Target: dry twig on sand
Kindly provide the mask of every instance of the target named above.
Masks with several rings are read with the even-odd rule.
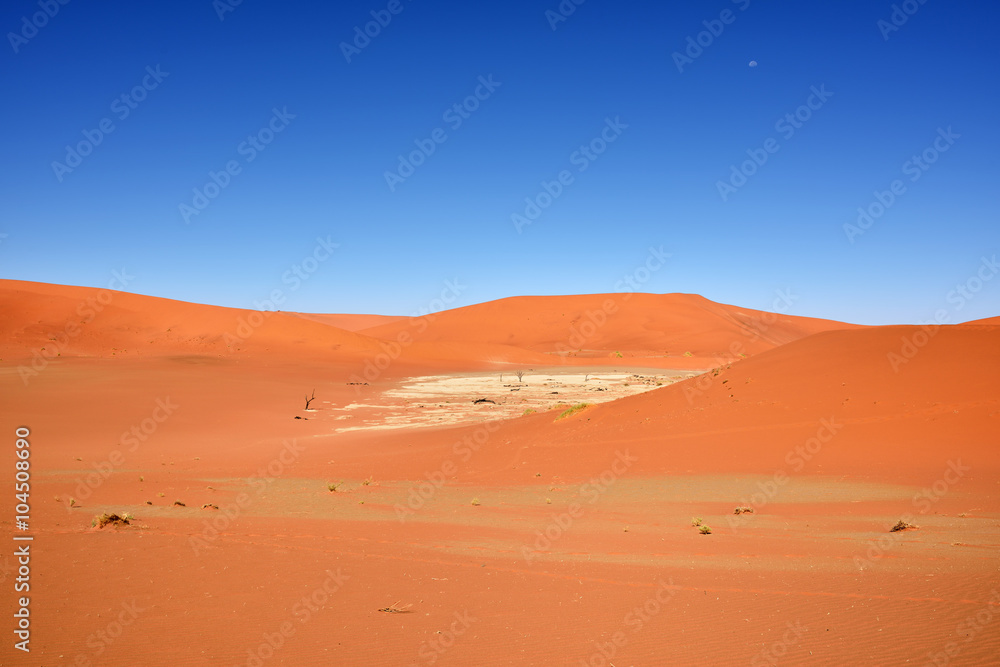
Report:
[[[400,601],[398,601],[385,608],[378,609],[379,612],[390,613],[411,613],[410,610],[411,604],[400,606]]]

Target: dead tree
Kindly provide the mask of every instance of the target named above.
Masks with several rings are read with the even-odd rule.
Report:
[[[313,389],[312,394],[312,396],[306,395],[305,398],[305,409],[308,410],[310,409],[310,404],[314,399],[315,401],[315,389]]]
[[[515,372],[519,382],[522,382],[522,378],[524,374],[524,370],[519,370]]]

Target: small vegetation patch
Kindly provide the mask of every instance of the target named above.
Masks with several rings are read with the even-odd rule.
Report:
[[[474,506],[479,506],[481,503],[477,496],[471,500],[471,504]]]
[[[556,419],[557,420],[565,418],[589,406],[589,403],[579,403],[572,406],[561,413]]]
[[[703,522],[703,519],[699,517],[693,517],[691,521],[692,526],[701,526]]]
[[[398,601],[387,607],[378,609],[379,612],[388,613],[410,613],[410,607],[412,607],[412,604],[400,605],[400,601]]]
[[[331,492],[336,492],[339,487],[343,485],[343,481],[338,483],[331,483],[327,485],[328,490]]]
[[[754,513],[754,508],[746,506],[737,506],[734,510],[734,514],[737,515],[749,513]]]
[[[903,531],[909,529],[913,529],[917,528],[917,526],[906,522],[900,519],[890,530],[890,532],[896,532]]]
[[[105,513],[99,516],[95,516],[92,522],[92,526],[103,528],[107,525],[121,526],[130,525],[131,521],[134,517],[128,513],[116,514],[118,513]]]
[[[699,526],[699,533],[703,535],[707,535],[712,533],[712,529],[707,524],[703,524]]]

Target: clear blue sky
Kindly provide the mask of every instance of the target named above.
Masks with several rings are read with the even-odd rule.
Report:
[[[225,0],[123,3],[41,0],[55,16],[45,17],[38,1],[10,0],[0,13],[5,138],[0,173],[0,277],[106,287],[115,269],[131,275],[128,291],[243,308],[281,289],[284,310],[408,314],[425,308],[457,279],[455,307],[515,295],[608,292],[645,263],[653,246],[672,256],[640,286],[644,292],[695,292],[714,300],[768,310],[780,288],[798,297],[788,312],[871,324],[924,321],[943,308],[952,322],[1000,314],[1000,279],[980,262],[1000,252],[998,91],[1000,6],[990,2],[910,1],[894,26],[892,2],[628,1],[587,0],[563,21],[553,20],[559,0],[476,3],[401,1],[281,2],[246,0],[222,13]],[[531,224],[517,230],[511,219],[565,170],[568,184]],[[238,171],[188,223],[180,208],[231,161]],[[851,243],[845,229],[896,180],[903,190]],[[340,245],[303,281],[290,272],[316,249],[318,236]],[[747,151],[768,159],[739,187],[720,195],[719,184],[749,157]],[[404,181],[386,182],[419,140],[435,149]],[[103,121],[114,126],[70,172],[66,148],[95,137]],[[388,23],[369,42],[343,53],[374,13]],[[602,134],[615,140],[592,159],[576,152]],[[923,169],[907,161],[927,150],[936,161]],[[463,117],[450,110],[478,92]],[[775,124],[797,109],[804,122]],[[970,298],[948,295],[963,284]]]

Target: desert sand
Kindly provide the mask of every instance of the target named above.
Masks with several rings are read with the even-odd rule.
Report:
[[[0,291],[0,375],[8,480],[0,517],[8,534],[31,534],[31,665],[773,665],[997,664],[1000,644],[1000,319],[962,325],[869,327],[748,310],[689,295],[624,294],[512,298],[418,318],[260,313],[84,288],[2,280]],[[30,428],[30,531],[18,533],[14,525],[15,429]],[[8,627],[0,662],[16,665],[10,631],[14,599],[3,597]],[[5,589],[14,583],[18,565],[11,546],[0,558]],[[92,526],[104,513],[132,514],[130,525]],[[891,533],[900,519],[914,527]]]

